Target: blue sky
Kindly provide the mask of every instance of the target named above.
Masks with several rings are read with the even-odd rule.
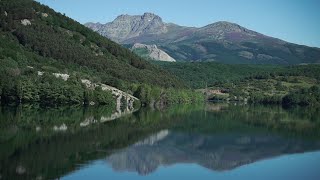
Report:
[[[49,6],[59,12],[64,13],[68,16],[82,23],[89,22],[98,22],[105,23],[111,21],[119,15],[124,14],[137,15],[146,12],[152,12],[162,17],[165,22],[172,22],[180,25],[200,27],[212,23],[219,21],[230,21],[255,31],[291,42],[316,47],[320,47],[320,0],[36,0]]]

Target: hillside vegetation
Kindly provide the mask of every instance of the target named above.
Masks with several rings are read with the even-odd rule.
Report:
[[[213,100],[242,101],[257,103],[272,104],[295,105],[311,105],[316,106],[320,105],[320,90],[319,86],[320,82],[320,65],[279,66],[253,65],[231,65],[208,62],[206,63],[157,63],[161,66],[179,77],[191,87],[199,89],[206,94],[208,99]]]
[[[88,79],[94,82],[107,84],[118,88],[126,92],[133,94],[143,85],[148,85],[159,88],[165,93],[167,88],[176,88],[180,89],[186,86],[174,76],[164,70],[153,65],[131,52],[127,49],[103,37],[75,21],[62,14],[57,13],[48,7],[40,4],[31,0],[2,0],[0,3],[0,59],[1,63],[0,72],[0,86],[1,102],[42,102],[66,104],[81,103],[87,98],[93,96],[92,98],[101,97],[105,103],[110,100],[110,94],[99,95],[99,89],[95,92],[88,92],[81,82],[81,79]],[[54,73],[58,73],[71,76],[66,82],[52,75]]]
[[[157,62],[156,64],[169,71],[185,82],[189,86],[196,89],[204,88],[207,86],[212,86],[217,83],[230,82],[238,81],[246,77],[257,75],[266,74],[272,72],[279,71],[283,68],[273,65],[236,65],[224,64],[212,62],[197,62],[189,63],[179,62],[175,63]]]

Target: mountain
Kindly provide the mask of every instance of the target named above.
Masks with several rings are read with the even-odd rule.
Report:
[[[139,84],[143,84],[166,88],[172,87],[181,88],[185,85],[174,76],[156,66],[151,64],[115,42],[111,41],[77,22],[39,3],[32,0],[0,0],[0,89],[1,101],[19,102],[38,101],[46,100],[52,102],[68,102],[83,103],[82,98],[90,99],[93,95],[85,89],[81,80],[87,79],[94,83],[101,83],[113,86],[126,92],[129,91],[133,94]],[[103,99],[104,96],[97,96]]]
[[[175,62],[176,60],[174,59],[165,52],[160,49],[155,45],[149,45],[137,43],[135,43],[131,48],[132,51],[138,55],[147,59],[158,61]]]
[[[87,23],[86,26],[103,35],[121,44],[132,44],[136,43],[155,44],[171,56],[178,61],[214,61],[226,63],[247,64],[290,64],[313,63],[320,63],[320,49],[291,43],[275,38],[267,36],[257,32],[247,29],[237,24],[223,21],[214,23],[200,28],[180,26],[172,23],[166,23],[162,21],[161,17],[151,13],[146,13],[140,16],[121,15],[111,22],[105,24],[95,23]]]
[[[98,24],[91,23],[85,24],[89,27],[103,35],[109,37],[113,40],[117,41],[118,42],[122,42],[127,39],[133,38],[141,35],[142,34],[152,34],[156,35],[165,33],[168,31],[165,25],[160,17],[155,15],[151,13],[145,13],[145,14],[141,16],[137,16],[121,15],[116,18],[112,23],[108,23],[104,25],[97,23]]]

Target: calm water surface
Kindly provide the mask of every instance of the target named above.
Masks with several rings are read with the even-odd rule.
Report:
[[[199,106],[179,106],[162,110],[142,109],[132,114],[124,113],[115,113],[105,107],[42,109],[34,107],[2,108],[0,112],[0,179],[112,179],[156,179],[173,178],[198,179],[320,179],[320,109],[304,108],[283,109],[277,106],[257,106],[222,104],[208,104]]]

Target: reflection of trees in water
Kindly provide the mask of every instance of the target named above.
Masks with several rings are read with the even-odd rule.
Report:
[[[288,109],[285,109],[280,106],[271,106],[253,105],[249,106],[245,105],[223,104],[208,104],[206,108],[216,119],[232,119],[236,121],[240,121],[250,125],[251,126],[266,128],[269,130],[277,131],[277,132],[300,136],[302,135],[307,136],[320,137],[320,107],[316,108],[307,107],[296,107]]]
[[[9,126],[13,124],[16,126],[27,128],[38,131],[43,130],[47,131],[54,130],[67,130],[68,128],[75,129],[80,127],[84,127],[96,123],[102,123],[114,120],[123,116],[129,115],[135,111],[135,110],[124,109],[123,111],[115,111],[112,107],[106,106],[91,106],[83,108],[84,107],[62,107],[46,109],[45,108],[25,107],[20,106],[16,108],[12,107],[4,107],[1,111],[0,118],[3,122],[1,123],[0,127]],[[60,128],[64,126],[65,128]]]
[[[0,119],[4,121],[0,134],[1,145],[0,152],[0,173],[3,179],[34,179],[39,176],[45,179],[54,179],[76,169],[78,164],[84,164],[92,160],[102,158],[108,155],[115,149],[122,148],[134,143],[141,139],[146,137],[159,129],[168,128],[171,124],[176,123],[179,119],[173,120],[169,117],[184,113],[191,108],[174,108],[165,112],[157,111],[143,110],[136,112],[131,115],[123,116],[115,121],[109,121],[106,123],[99,123],[95,125],[91,125],[84,128],[79,125],[87,119],[102,119],[111,113],[103,107],[96,108],[65,108],[44,110],[42,109],[2,109],[0,115]],[[69,130],[62,132],[57,132],[52,130],[53,125],[63,123],[67,124]],[[35,127],[40,124],[42,127],[41,131],[36,131]]]

